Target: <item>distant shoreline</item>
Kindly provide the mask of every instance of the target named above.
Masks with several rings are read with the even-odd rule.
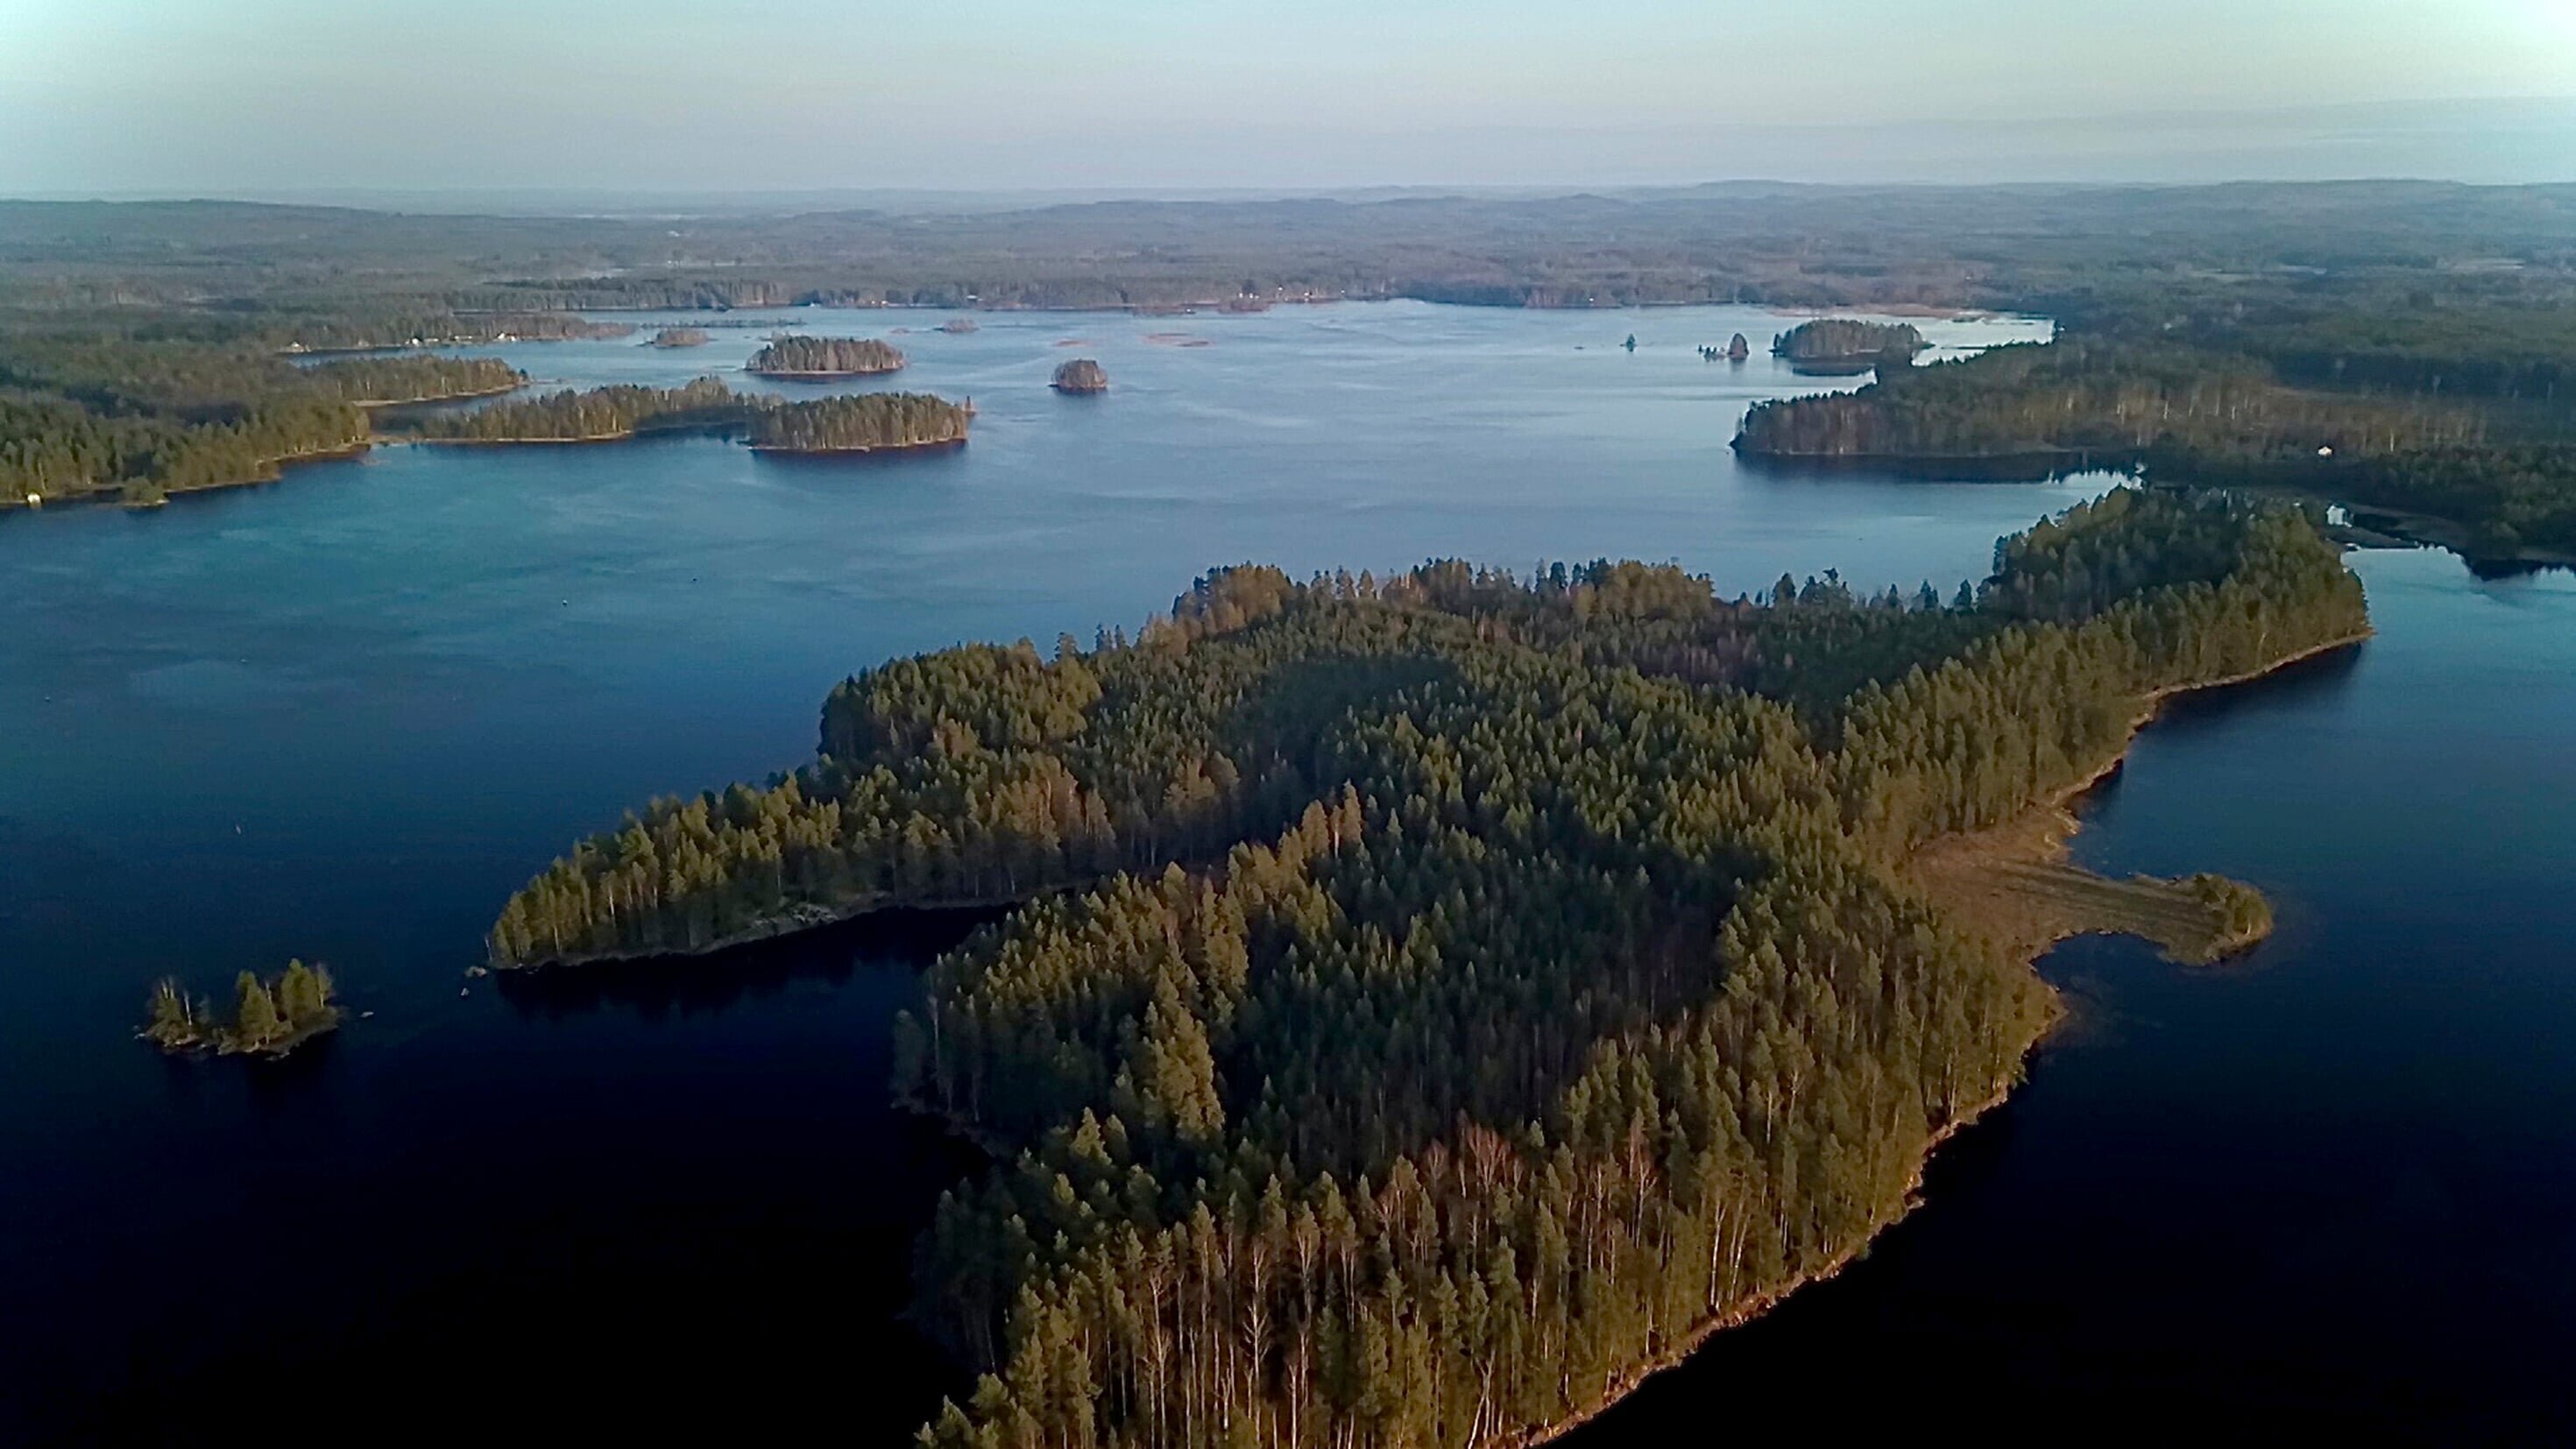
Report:
[[[749,444],[749,451],[771,458],[791,459],[800,458],[823,460],[892,454],[963,449],[969,440],[965,435],[958,437],[872,445],[813,447],[772,444]]]
[[[351,405],[368,410],[395,409],[414,406],[427,406],[503,395],[520,390],[530,384],[524,381],[515,381],[505,385],[419,397],[396,399],[374,399],[356,400]]]
[[[127,500],[123,483],[96,484],[78,490],[44,496],[39,504],[29,504],[24,496],[13,493],[0,497],[0,516],[12,512],[35,513],[54,506],[94,506],[102,504],[124,504],[131,512],[157,508],[177,497],[273,484],[282,480],[287,469],[304,464],[355,459],[366,454],[382,439],[372,439],[347,447],[286,454],[262,460],[257,475],[184,486],[161,486],[159,498],[147,501]]]
[[[794,371],[744,368],[744,374],[768,379],[794,381],[826,381],[889,375],[904,370],[899,366],[850,370]]]

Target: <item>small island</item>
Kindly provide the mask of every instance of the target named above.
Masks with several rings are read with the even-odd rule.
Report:
[[[236,979],[234,1012],[229,1019],[220,1018],[202,998],[191,998],[173,977],[155,982],[141,1037],[171,1055],[239,1054],[278,1058],[338,1027],[343,1016],[335,1000],[335,984],[325,966],[292,960],[282,974],[266,982],[247,970]]]
[[[1846,318],[1822,318],[1803,323],[1775,337],[1772,352],[1804,374],[1845,375],[1869,371],[1883,364],[1910,365],[1914,357],[1931,346],[1916,327],[1907,323],[1882,323]]]
[[[818,379],[878,375],[896,372],[908,364],[904,353],[881,339],[835,338],[783,336],[772,339],[745,364],[745,371],[758,376],[791,379]]]
[[[710,340],[709,334],[705,329],[696,327],[673,327],[659,330],[648,342],[649,346],[661,349],[685,349],[706,345]]]
[[[947,320],[938,330],[945,334],[956,335],[972,334],[980,330],[979,324],[972,318],[960,316]]]
[[[1750,354],[1749,342],[1743,333],[1735,333],[1729,343],[1722,347],[1703,345],[1698,350],[1705,361],[1713,361],[1722,359],[1737,363],[1745,361]]]
[[[749,446],[762,453],[821,456],[951,447],[966,442],[973,415],[972,405],[954,404],[933,395],[906,393],[875,393],[819,399],[765,408],[750,414]]]
[[[1087,395],[1103,393],[1109,389],[1109,380],[1100,363],[1093,359],[1081,358],[1067,361],[1055,369],[1050,385],[1056,392],[1074,395]]]

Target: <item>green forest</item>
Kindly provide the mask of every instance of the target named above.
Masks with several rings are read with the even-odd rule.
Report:
[[[899,370],[907,364],[903,353],[881,339],[832,338],[799,335],[775,338],[763,346],[744,366],[752,374],[779,376],[838,376],[882,374]]]
[[[921,1433],[925,1446],[1504,1444],[1584,1412],[1701,1331],[1835,1265],[1898,1214],[1930,1145],[2006,1091],[2055,1008],[2028,964],[1956,929],[1896,868],[1920,842],[2001,822],[2089,777],[2120,750],[2154,692],[2253,672],[2367,630],[2360,588],[2302,512],[2123,490],[1999,545],[1994,576],[1954,597],[1858,597],[1828,576],[1729,601],[1680,570],[1604,562],[1524,577],[1437,563],[1385,580],[1240,567],[1210,574],[1131,640],[951,649],[852,677],[824,703],[817,761],[768,785],[658,803],[558,862],[506,905],[491,936],[497,966],[696,948],[888,903],[1030,902],[932,967],[924,1009],[899,1025],[897,1091],[988,1149],[992,1168],[949,1194],[919,1249],[919,1318],[985,1377]]]
[[[495,404],[468,412],[440,413],[413,418],[401,425],[401,435],[420,441],[478,443],[569,443],[617,440],[648,431],[740,427],[755,403],[712,378],[700,378],[676,388],[618,385],[582,391],[567,390]]]
[[[246,970],[236,979],[232,1014],[226,1018],[201,998],[191,998],[175,978],[162,978],[153,986],[141,1035],[168,1053],[185,1054],[211,1049],[217,1053],[279,1056],[339,1025],[342,1013],[335,1000],[336,986],[327,968],[294,960],[277,977],[265,980]]]
[[[2509,441],[2488,446],[2405,449],[2377,456],[2320,458],[2295,456],[2261,461],[2191,459],[2191,474],[2211,482],[2289,489],[2370,509],[2425,515],[2463,526],[2442,540],[2484,558],[2510,559],[2531,550],[2576,558],[2576,443]]]
[[[1821,318],[1802,323],[1776,336],[1771,350],[1774,355],[1794,362],[1838,362],[1847,360],[1893,358],[1907,362],[1930,345],[1913,324],[1892,324],[1845,318]]]
[[[281,463],[361,449],[371,437],[369,408],[507,391],[525,382],[523,375],[497,360],[430,357],[371,357],[297,365],[262,347],[189,339],[100,338],[79,334],[0,335],[0,506],[105,495],[148,504],[171,493],[274,479]]]
[[[474,411],[428,414],[400,422],[396,436],[435,443],[552,444],[612,441],[658,431],[702,430],[745,434],[755,448],[777,452],[867,451],[953,443],[966,439],[972,409],[927,394],[889,393],[831,397],[792,402],[766,395],[733,392],[715,378],[701,378],[676,388],[619,385],[583,391],[565,390],[488,406]]]
[[[1734,446],[1752,459],[1827,466],[1867,463],[1942,477],[2031,477],[2090,468],[2139,468],[2161,481],[2201,486],[2257,485],[2450,521],[2462,527],[2454,543],[2503,559],[2531,550],[2576,553],[2576,451],[2559,416],[2505,384],[2479,390],[2457,384],[2460,374],[2428,375],[2407,386],[2397,372],[2378,374],[2379,386],[2293,386],[2265,361],[2160,343],[2079,338],[1998,348],[1970,359],[1886,373],[1855,392],[1758,403],[1747,411]]]
[[[2481,442],[2487,425],[2479,413],[2434,402],[2299,390],[2282,385],[2257,366],[2175,348],[2151,349],[2073,340],[1998,347],[1971,358],[1886,373],[1855,392],[1758,403],[1747,412],[1735,445],[1746,453],[1772,457],[1832,460],[1912,460],[2049,459],[2080,467],[2131,463],[2158,451],[2207,459],[2273,459],[2329,452],[2354,455]]]
[[[748,439],[755,449],[786,452],[853,452],[933,446],[965,441],[973,415],[971,408],[925,394],[873,393],[823,398],[758,408],[750,414]]]

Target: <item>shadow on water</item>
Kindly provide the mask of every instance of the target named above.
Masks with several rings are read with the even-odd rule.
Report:
[[[2216,728],[2247,714],[2293,708],[2324,707],[2350,692],[2371,642],[2364,640],[2295,663],[2248,682],[2176,695],[2164,701],[2151,727],[2163,740]]]
[[[554,1019],[617,1007],[646,1017],[691,1016],[724,1011],[748,999],[772,997],[796,982],[847,983],[863,965],[915,969],[964,942],[976,928],[1002,919],[1008,907],[885,910],[776,940],[754,942],[701,956],[671,956],[499,972],[495,979],[501,997],[523,1018]]]
[[[2576,566],[2563,562],[2522,558],[2490,558],[2462,554],[2463,561],[2475,578],[2482,582],[2498,582],[2554,572],[2576,572]]]
[[[266,1442],[336,1442],[356,1423],[397,1425],[396,1439],[572,1428],[588,1438],[793,1437],[815,1422],[840,1422],[862,1442],[895,1442],[972,1383],[907,1321],[911,1250],[940,1193],[979,1171],[979,1153],[889,1100],[891,1018],[918,994],[918,968],[1003,911],[893,911],[719,954],[505,974],[495,983],[508,1011],[465,1009],[436,1030],[378,1036],[361,1020],[277,1062],[169,1060],[162,1088],[201,1197],[150,1261],[122,1266],[71,1297],[77,1321],[46,1354],[64,1370],[45,1394],[0,1407],[0,1442],[193,1443],[220,1440],[229,1404],[284,1395],[293,1406],[260,1419]],[[78,1347],[121,1338],[121,1359]]]

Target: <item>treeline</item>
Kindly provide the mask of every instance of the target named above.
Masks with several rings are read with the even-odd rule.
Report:
[[[271,479],[287,460],[346,452],[364,446],[371,433],[364,405],[410,402],[506,390],[525,379],[498,360],[422,357],[358,359],[298,367],[251,342],[31,335],[0,342],[0,505],[109,494],[148,503],[174,492]]]
[[[512,390],[528,381],[525,373],[498,359],[412,356],[363,358],[315,364],[303,370],[306,377],[339,400],[363,406],[386,406],[480,396]]]
[[[2416,402],[2357,398],[2287,388],[2256,366],[2188,351],[2066,341],[1995,348],[1974,358],[1888,373],[1854,393],[1758,403],[1748,411],[1736,440],[1738,450],[1759,456],[1820,460],[1876,459],[1960,462],[2043,458],[2081,467],[2135,462],[2159,450],[2246,461],[2330,453],[2369,454],[2480,442],[2487,424],[2476,412]]]
[[[408,419],[401,425],[406,436],[426,441],[500,443],[569,443],[623,439],[644,431],[736,427],[746,422],[755,404],[712,378],[699,378],[677,388],[619,385],[583,391],[567,390],[458,413],[444,413]]]
[[[2293,489],[2358,506],[2432,517],[2461,525],[2461,534],[2445,540],[2485,558],[2510,559],[2525,550],[2576,553],[2576,444],[2529,442],[2480,447],[2431,449],[2356,459],[2289,458],[2258,463],[2192,459],[2194,477],[2212,484],[2244,484]]]
[[[2309,484],[2351,502],[2432,514],[2471,525],[2478,548],[2507,557],[2526,547],[2576,552],[2576,447],[2562,444],[2416,452],[2369,460]]]
[[[1930,345],[1913,324],[1877,322],[1846,318],[1819,318],[1802,323],[1776,336],[1771,349],[1774,355],[1795,362],[1836,362],[1862,358],[1898,357],[1907,361]]]
[[[765,344],[744,366],[750,373],[782,376],[863,375],[893,372],[907,365],[904,353],[880,339],[832,338],[801,336],[778,337]]]
[[[832,397],[759,408],[749,415],[749,441],[753,447],[769,450],[804,452],[864,451],[930,446],[965,441],[973,418],[970,409],[927,394],[877,393]]]
[[[0,394],[0,509],[21,505],[31,497],[40,501],[109,494],[137,503],[155,502],[170,493],[274,479],[281,463],[304,457],[325,456],[363,447],[371,434],[363,411],[346,404],[286,399],[255,404],[226,419],[193,425],[164,416],[99,414],[60,398]]]
[[[341,1013],[335,1001],[335,985],[327,968],[295,960],[277,977],[266,981],[247,970],[237,977],[231,1016],[219,1016],[203,998],[191,998],[175,978],[164,977],[152,987],[146,1022],[139,1035],[170,1053],[185,1053],[209,1048],[222,1054],[249,1053],[279,1055],[339,1025]]]
[[[523,341],[603,340],[629,335],[635,330],[630,324],[592,321],[568,311],[460,311],[435,302],[412,305],[365,302],[341,309],[282,317],[268,324],[275,346],[292,352],[378,350]]]
[[[2418,268],[2404,274],[2265,285],[2240,282],[2173,285],[2065,299],[2061,322],[2092,338],[2166,346],[2179,344],[2259,361],[2287,384],[2563,407],[2576,398],[2576,302],[2562,281],[2544,282],[2521,269],[2443,273]]]
[[[574,443],[618,440],[647,432],[697,429],[746,433],[753,446],[776,451],[852,451],[932,445],[963,441],[971,423],[971,409],[925,394],[868,394],[791,402],[769,396],[734,392],[714,378],[699,378],[677,388],[619,385],[582,391],[566,390],[464,412],[416,416],[400,421],[401,435],[428,442],[491,443]]]
[[[2364,628],[2359,589],[2302,514],[2123,492],[2001,547],[1996,574],[1964,599],[1855,595],[1830,578],[1730,601],[1679,571],[1608,562],[1521,579],[1444,563],[1383,580],[1241,568],[1210,575],[1132,641],[950,650],[855,676],[826,702],[818,762],[767,787],[660,803],[559,862],[506,906],[491,942],[497,964],[680,947],[880,903],[1018,899],[1079,886],[1022,909],[932,968],[926,1009],[898,1029],[899,1090],[994,1149],[993,1171],[948,1196],[921,1248],[919,1315],[988,1376],[921,1435],[928,1445],[1505,1444],[1585,1411],[1703,1328],[1826,1270],[1898,1213],[1929,1144],[2003,1091],[2053,1008],[2033,973],[1952,929],[1889,868],[1919,839],[1989,821],[2087,778],[2117,752],[2151,692],[2257,668]],[[1783,703],[1809,669],[1860,681],[1845,699]]]

